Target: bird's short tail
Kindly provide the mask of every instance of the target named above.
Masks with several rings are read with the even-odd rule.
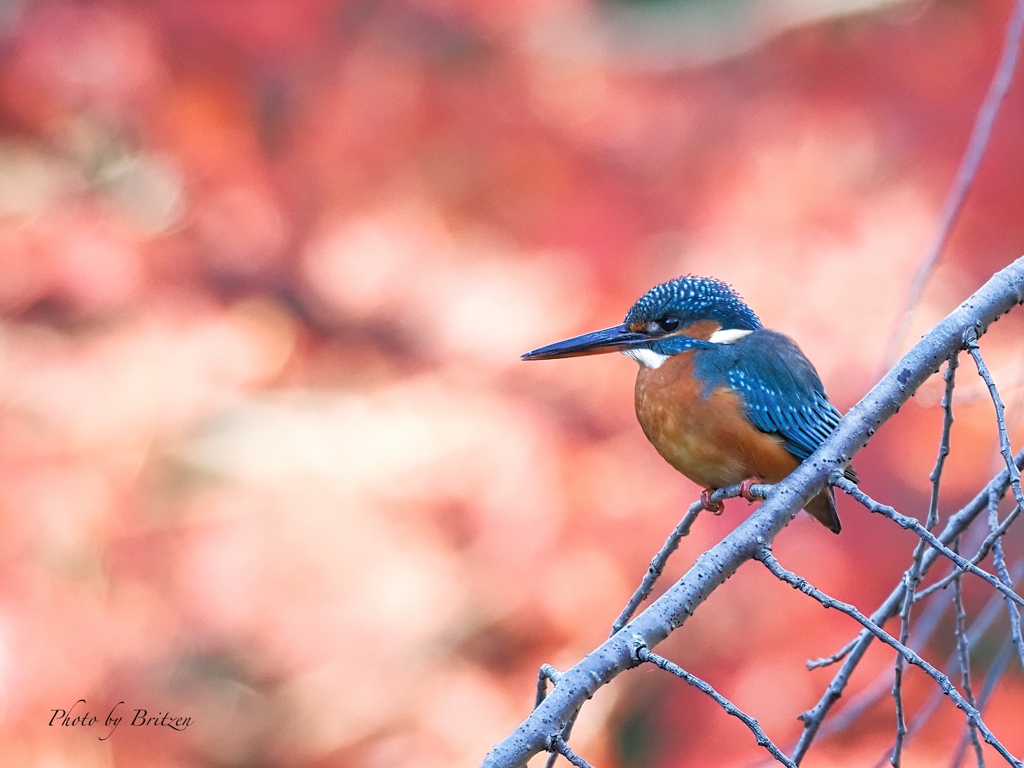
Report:
[[[840,533],[841,525],[837,512],[833,487],[829,486],[826,490],[811,500],[804,509],[830,530],[836,534]],[[848,466],[844,470],[844,476],[855,483],[859,483],[859,478],[853,468]]]
[[[839,534],[842,527],[837,512],[833,488],[828,486],[827,490],[810,500],[804,509],[826,527],[834,533]]]

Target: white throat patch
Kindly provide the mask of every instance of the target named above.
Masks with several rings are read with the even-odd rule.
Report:
[[[659,368],[670,357],[656,352],[650,349],[642,348],[621,350],[623,354],[635,360],[642,366],[654,369]]]
[[[733,344],[751,333],[751,330],[733,329],[723,329],[715,332],[708,338],[709,342],[719,344]]]

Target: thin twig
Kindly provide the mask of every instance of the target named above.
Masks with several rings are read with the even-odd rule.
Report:
[[[805,665],[808,670],[812,670],[823,667],[832,665],[844,659],[854,648],[857,644],[859,638],[855,637],[836,652],[829,656],[806,661]]]
[[[689,534],[693,524],[704,509],[702,502],[698,501],[690,505],[686,513],[651,562],[647,571],[640,585],[615,621],[612,626],[612,635],[624,627],[641,603],[645,601],[653,589],[655,583],[662,573],[669,557],[678,547],[681,539]]]
[[[1024,508],[1024,494],[1021,487],[1020,472],[1013,460],[1005,416],[1005,409],[994,380],[982,356],[975,329],[968,329],[965,338],[968,350],[975,362],[979,373],[989,390],[995,411],[1001,453],[1010,475],[1010,482],[1017,506],[1016,511]],[[1020,614],[1017,606],[1008,603],[1011,631],[1011,636],[1024,665],[1024,644],[1021,637]],[[1012,583],[1006,570],[1001,539],[997,537],[993,545],[993,562],[1001,581],[1009,587]],[[989,498],[989,523],[993,534],[999,529],[996,506],[999,499]]]
[[[1013,654],[1013,646],[1011,642],[1005,642],[990,666],[985,678],[981,692],[978,698],[977,708],[983,712],[998,681],[1004,673]],[[960,764],[970,739],[965,735],[961,740],[950,764],[951,768],[957,768]]]
[[[575,753],[562,738],[560,735],[555,735],[550,740],[549,750],[555,755],[561,755],[573,765],[577,768],[593,768],[587,761]]]
[[[1024,508],[1024,493],[1021,486],[1020,472],[1014,462],[1005,419],[1005,409],[994,380],[982,356],[976,332],[972,327],[965,332],[965,342],[968,350],[975,362],[979,373],[989,389],[995,412],[999,437],[1000,451],[1009,472],[1010,482],[1018,508]],[[1012,637],[1024,664],[1024,644],[1021,640],[1020,613],[1016,605],[1008,605]],[[1001,540],[997,538],[993,546],[993,560],[1000,577],[1000,581],[1009,588],[1009,576],[1006,572]],[[995,507],[999,500],[990,498],[989,503],[989,515],[990,529],[994,532],[998,527],[997,513]]]
[[[1024,24],[1024,0],[1018,0],[1008,23],[998,65],[976,120],[953,185],[944,204],[937,231],[913,278],[902,310],[896,317],[896,327],[883,359],[883,367],[888,368],[895,359],[929,276],[943,251],[964,203],[986,149],[993,125],[1003,100],[1011,84],[1016,66]]]
[[[965,630],[965,613],[962,594],[962,579],[958,578],[954,580],[954,591],[953,600],[956,612],[955,629],[955,634],[957,649],[957,655],[961,676],[961,682],[965,699],[973,706],[977,707],[971,686],[970,657],[969,646]],[[984,756],[974,723],[968,719],[967,726],[969,730],[970,739],[975,751],[978,768],[984,768]],[[953,543],[954,552],[959,550],[959,537]]]
[[[816,705],[799,716],[805,726],[793,754],[794,761],[800,763],[816,737],[823,721],[835,703],[842,696],[851,676],[875,637],[866,630],[862,630],[856,638],[854,647],[846,656],[844,661]],[[980,513],[987,508],[989,496],[994,492],[999,499],[1006,493],[1009,483],[1009,472],[1005,469],[1000,472],[964,507],[948,519],[944,529],[938,536],[940,541],[948,542],[967,529]],[[871,620],[880,626],[896,614],[902,604],[905,584],[901,581],[872,615]],[[937,550],[931,549],[926,553],[922,566],[922,577],[940,559]],[[1024,465],[1024,449],[1015,456],[1015,466]]]
[[[952,407],[953,392],[955,385],[955,375],[958,364],[959,352],[954,352],[948,360],[944,375],[945,387],[941,405],[943,412],[943,423],[940,443],[935,465],[929,477],[932,486],[926,527],[931,531],[938,522],[938,508],[940,484],[945,461],[950,451],[950,436],[954,417]]]
[[[968,328],[965,334],[965,343],[968,351],[976,363],[979,375],[983,378],[989,390],[995,411],[999,438],[1000,450],[1010,475],[1010,483],[1018,506],[1024,509],[1024,492],[1021,487],[1020,472],[1014,462],[1006,425],[1004,406],[995,383],[983,359],[978,342],[977,332],[972,328]]]
[[[900,653],[897,653],[894,669],[894,679],[892,693],[895,707],[896,727],[896,734],[890,762],[895,768],[899,768],[900,764],[902,747],[907,731],[903,707],[902,687],[903,657]],[[906,645],[909,633],[909,608],[912,604],[912,600],[905,596],[904,601],[906,613],[901,616],[901,630],[900,643]],[[905,583],[905,595],[912,596],[912,581],[908,578]]]
[[[870,633],[902,654],[908,663],[918,667],[928,674],[977,727],[987,743],[994,747],[1006,761],[1017,768],[1024,768],[1024,763],[1014,757],[991,731],[984,722],[979,711],[962,696],[947,676],[921,657],[917,653],[883,630],[855,607],[831,597],[814,587],[804,578],[783,568],[767,547],[761,547],[756,556],[776,577],[822,604],[826,608],[834,608],[856,620]]]
[[[1009,527],[1019,515],[1021,511],[1020,507],[1015,506],[1009,515],[993,530],[989,534],[979,547],[975,554],[970,560],[971,564],[976,564],[985,558],[996,541],[1005,534]],[[915,596],[915,602],[919,602],[933,593],[948,586],[962,572],[954,567],[952,572],[928,587],[918,592]]]
[[[853,697],[843,709],[832,717],[822,728],[822,737],[844,730],[862,714],[876,704],[887,694],[891,695],[891,674],[884,668],[865,690]],[[911,647],[924,647],[939,626],[948,604],[935,601],[922,610],[921,615],[912,628],[910,641],[905,644]],[[892,752],[891,748],[880,758],[879,765],[889,762]],[[907,727],[907,738],[911,735],[917,726],[917,719]],[[997,594],[996,599],[1002,600]]]
[[[971,563],[945,546],[916,520],[896,512],[893,508],[873,500],[852,482],[840,477],[836,480],[835,485],[862,503],[869,511],[881,514],[897,523],[902,528],[913,531],[934,549],[952,561],[962,570],[967,571],[981,578],[1009,599],[1024,607],[1024,599],[991,574]]]
[[[613,624],[611,634],[614,635],[626,625],[637,609],[650,595],[658,578],[660,577],[669,558],[677,549],[682,538],[688,535],[694,523],[705,507],[701,501],[695,501],[688,509],[686,513],[653,559],[640,585]],[[710,497],[711,502],[720,502],[740,495],[740,484],[716,490]],[[569,740],[580,710],[576,711],[560,732],[564,743]],[[765,499],[772,486],[765,484],[757,484],[750,487],[750,494]],[[547,760],[545,768],[552,768],[558,754],[552,754]]]
[[[842,731],[861,714],[885,695],[887,675],[883,672],[871,686],[874,690],[861,696],[862,701],[856,701],[834,717],[822,729],[823,735]],[[999,615],[1004,599],[1001,595],[994,594],[965,632],[968,648],[977,643]],[[936,689],[919,709],[913,721],[908,727],[908,738],[921,730],[937,709],[944,695],[940,689]],[[948,658],[944,667],[950,676],[958,666],[958,652],[954,651]],[[912,647],[921,647],[923,643],[917,635],[920,629],[920,622],[918,622]],[[929,608],[948,608],[949,602],[935,600]],[[887,763],[891,752],[887,751],[875,766],[881,766]],[[980,697],[976,706],[980,712],[984,710],[984,698]],[[1018,575],[1024,571],[1020,563],[1014,572]],[[927,632],[925,638],[930,637],[931,632]]]
[[[650,595],[657,580],[661,575],[669,557],[677,549],[682,538],[688,535],[696,519],[705,508],[700,500],[690,505],[686,513],[653,559],[640,585],[613,624],[611,634],[613,635],[625,626],[638,608]],[[716,490],[709,498],[714,502],[720,502],[740,495],[740,484]],[[767,484],[755,484],[750,487],[750,494],[765,499],[772,486]],[[561,735],[564,742],[568,742],[579,713],[579,709],[562,729]],[[551,768],[558,756],[554,753],[546,763],[545,768]]]
[[[568,740],[571,736],[576,722],[582,709],[578,709],[571,717],[558,735],[560,742],[568,750]],[[545,763],[545,768],[553,768],[558,756],[563,753],[553,749]]]
[[[845,730],[848,726],[883,698],[890,691],[889,674],[883,670],[865,690],[852,698],[847,706],[822,725],[819,735],[823,737]],[[913,629],[911,647],[921,647],[927,643],[949,603],[945,601],[934,600],[925,610]],[[998,616],[1005,599],[1000,594],[994,594],[968,627],[966,634],[969,647],[975,644],[989,628]],[[937,689],[920,709],[908,727],[908,738],[922,728],[937,708],[943,696],[943,692]],[[948,658],[944,667],[950,675],[956,667],[957,655],[955,651]],[[1016,565],[1013,574],[1015,578],[1024,573],[1024,561]],[[887,764],[892,750],[887,750],[875,766]],[[983,705],[978,703],[978,709],[983,711]],[[985,699],[979,697],[979,703]]]
[[[678,548],[681,539],[689,534],[692,526],[704,507],[703,502],[697,501],[690,505],[687,512],[653,559],[640,585],[612,626],[612,635],[625,626],[641,603],[649,597],[655,583],[662,573],[669,556]],[[740,495],[740,486],[739,484],[717,490],[710,496],[711,501],[720,502]],[[750,494],[765,499],[773,486],[766,484],[751,485]]]
[[[641,643],[636,648],[636,657],[639,661],[652,663],[664,670],[682,679],[716,701],[728,714],[741,720],[754,734],[757,744],[765,748],[779,762],[791,768],[797,768],[796,764],[785,755],[764,732],[757,721],[719,693],[708,683],[665,658],[650,651],[646,646]]]
[[[543,701],[547,694],[547,682],[550,681],[553,686],[557,684],[561,674],[557,669],[548,664],[542,664],[538,671],[537,692],[535,703],[535,707],[540,705]]]
[[[1022,637],[1020,613],[1016,605],[1007,600],[1007,607],[1009,618],[1012,642],[1017,651],[1023,667],[1024,665],[1024,641]],[[1006,566],[1002,548],[1001,540],[997,539],[993,549],[993,563],[1001,581],[1008,586],[1012,586],[1013,581]],[[997,509],[998,499],[990,495],[989,506],[989,522],[992,527],[997,521]]]
[[[950,435],[953,420],[952,395],[955,384],[955,373],[959,356],[955,352],[948,360],[944,376],[945,388],[942,404],[944,414],[943,425],[936,461],[930,477],[932,485],[929,507],[925,525],[929,533],[938,522],[938,506],[941,477],[945,460],[949,453]],[[923,556],[926,549],[925,540],[920,540],[915,548],[911,567],[904,575],[905,589],[900,615],[901,624],[899,640],[905,645],[909,640],[911,615],[916,587],[920,581]],[[894,680],[892,691],[895,706],[896,724],[896,735],[890,762],[896,768],[900,765],[902,745],[907,731],[903,706],[902,685],[904,662],[902,655],[897,653],[894,668]]]

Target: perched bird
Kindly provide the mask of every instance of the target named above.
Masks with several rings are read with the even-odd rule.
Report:
[[[786,477],[832,433],[842,415],[829,401],[814,366],[789,337],[763,327],[758,317],[727,284],[711,277],[684,276],[653,287],[630,308],[623,324],[561,341],[523,354],[523,360],[541,360],[619,351],[640,363],[635,389],[635,410],[642,429],[657,451],[677,470],[705,489],[701,497],[707,509],[719,513],[722,505],[709,499],[712,491],[742,482],[741,494],[750,501],[750,486],[756,482],[776,483]],[[841,530],[831,486],[807,503],[805,510],[836,534]],[[849,468],[846,475],[856,483],[856,474]]]

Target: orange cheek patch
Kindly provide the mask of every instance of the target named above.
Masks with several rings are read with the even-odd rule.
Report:
[[[701,340],[706,341],[717,331],[721,329],[721,324],[712,320],[705,320],[696,322],[687,326],[682,330],[682,334]]]

